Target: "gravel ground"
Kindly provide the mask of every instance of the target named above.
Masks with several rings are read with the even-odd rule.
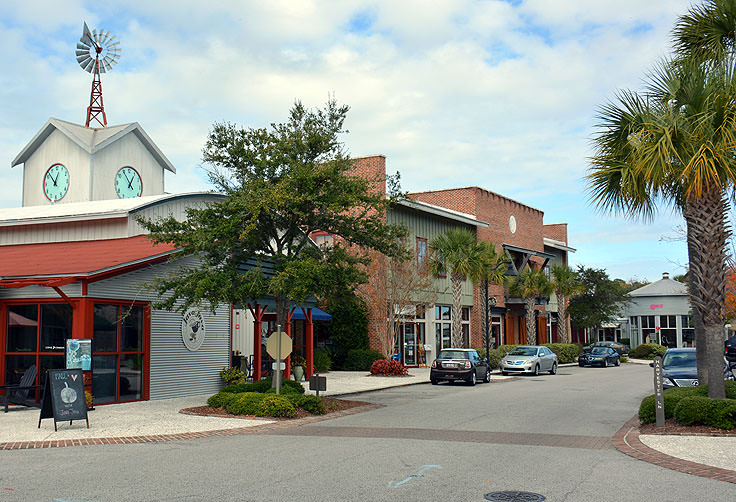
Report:
[[[640,435],[641,442],[650,447],[671,456],[725,469],[736,470],[736,437],[675,436],[657,435]]]

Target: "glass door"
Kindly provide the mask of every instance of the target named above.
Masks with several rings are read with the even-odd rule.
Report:
[[[417,366],[417,340],[415,326],[413,323],[408,323],[403,325],[404,364],[407,366]]]

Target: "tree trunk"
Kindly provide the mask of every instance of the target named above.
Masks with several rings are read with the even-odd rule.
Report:
[[[698,199],[687,201],[683,211],[687,224],[689,263],[689,288],[692,310],[700,312],[696,317],[696,358],[698,353],[699,377],[704,376],[708,384],[708,396],[712,398],[725,398],[725,390],[723,368],[724,338],[723,334],[725,301],[726,265],[725,247],[729,233],[726,223],[728,202],[723,191],[719,189],[705,189]],[[703,331],[703,341],[697,339],[697,331]],[[701,362],[704,362],[705,371],[701,370]]]
[[[453,296],[452,317],[452,343],[454,347],[464,347],[461,325],[461,313],[462,291],[462,282],[464,278],[463,276],[456,274],[452,274],[451,279]]]
[[[537,340],[536,335],[536,329],[535,308],[534,310],[535,302],[535,298],[526,298],[526,317],[527,339],[527,345],[536,345]]]
[[[561,291],[557,291],[556,294],[557,298],[558,320],[557,324],[558,336],[561,343],[569,343],[567,328],[567,322],[566,299]]]

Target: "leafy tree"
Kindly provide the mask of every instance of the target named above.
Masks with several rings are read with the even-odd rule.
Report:
[[[430,243],[430,248],[432,252],[432,257],[430,261],[430,268],[435,276],[446,274],[450,277],[453,297],[452,316],[453,321],[452,332],[452,344],[456,347],[463,347],[463,342],[461,322],[462,282],[467,279],[476,279],[479,275],[484,262],[483,249],[479,244],[474,233],[462,228],[454,228],[434,237]]]
[[[152,285],[162,296],[160,306],[182,310],[194,304],[245,303],[266,295],[275,298],[277,319],[283,326],[291,302],[301,302],[315,294],[330,295],[330,288],[347,288],[352,292],[365,278],[363,267],[368,261],[367,257],[344,247],[353,245],[394,256],[402,255],[397,240],[404,232],[403,228],[386,224],[384,215],[391,203],[399,196],[397,178],[388,178],[389,196],[374,189],[381,180],[361,178],[350,173],[352,164],[339,138],[348,109],[330,99],[323,109],[309,110],[298,101],[291,109],[288,121],[265,128],[241,128],[231,124],[215,124],[204,147],[203,157],[210,181],[228,198],[199,208],[188,208],[186,221],[178,221],[172,217],[142,222],[155,242],[171,242],[181,248],[180,255],[195,255],[200,261],[197,267],[180,270],[177,275],[157,281]],[[335,236],[336,245],[331,248],[316,248],[307,236],[313,231],[325,231]],[[250,260],[260,265],[243,274],[240,266]]]
[[[552,292],[552,285],[546,275],[544,270],[529,268],[524,269],[511,283],[509,289],[511,295],[525,299],[526,309],[527,344],[536,345],[537,341],[537,335],[535,313],[535,305],[538,300],[544,297],[548,297]]]
[[[333,343],[330,354],[334,364],[338,368],[343,366],[349,350],[356,349],[368,349],[369,345],[368,330],[368,308],[364,299],[354,291],[329,297],[323,301],[324,308],[331,314],[332,319],[328,326],[330,337]]]
[[[493,242],[487,241],[479,242],[481,254],[481,266],[479,270],[479,274],[476,280],[485,284],[484,291],[485,303],[489,312],[491,308],[491,296],[489,290],[491,286],[499,286],[504,287],[505,283],[505,275],[508,269],[509,259],[502,253],[498,253],[496,246]],[[490,331],[489,320],[486,316],[485,308],[481,318],[481,325],[484,335]]]
[[[584,288],[583,293],[571,299],[569,303],[568,312],[575,326],[581,328],[595,328],[607,323],[615,321],[621,314],[623,305],[630,301],[622,281],[612,280],[604,269],[588,268],[581,265],[576,270],[577,275]]]
[[[629,216],[649,217],[656,211],[657,203],[673,205],[681,211],[686,221],[690,276],[689,289],[695,327],[699,380],[709,383],[709,397],[723,397],[725,393],[722,375],[722,330],[724,321],[725,247],[729,234],[726,222],[728,205],[727,194],[736,183],[736,164],[733,153],[736,136],[736,80],[734,76],[733,34],[736,18],[725,14],[730,7],[720,0],[714,0],[692,10],[680,18],[675,29],[675,46],[681,58],[659,64],[648,79],[648,88],[645,94],[626,92],[620,94],[617,103],[605,106],[600,113],[600,133],[595,139],[598,150],[588,177],[594,202],[603,209],[621,212]]]
[[[567,322],[569,315],[567,308],[568,302],[573,298],[578,296],[584,292],[584,286],[579,279],[578,274],[568,266],[562,264],[553,266],[551,270],[552,278],[552,288],[555,293],[557,299],[558,319],[558,333],[562,343],[569,343],[569,334],[567,331]]]

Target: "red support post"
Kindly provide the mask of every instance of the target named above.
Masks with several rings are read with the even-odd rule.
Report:
[[[288,312],[285,326],[284,331],[288,336],[293,338],[291,334],[291,327],[292,317],[295,311],[295,308],[291,308]],[[285,368],[283,378],[288,379],[291,373],[291,356],[289,355],[285,360]],[[292,348],[293,346],[293,339],[292,341]]]
[[[308,379],[312,376],[313,372],[314,343],[313,340],[313,312],[311,307],[302,310],[305,316],[306,323],[305,336],[306,360],[307,364],[306,373],[306,379]]]
[[[255,304],[255,309],[250,305],[248,306],[254,318],[254,346],[253,369],[253,380],[258,382],[261,378],[261,356],[262,358],[261,349],[261,340],[262,322],[264,311],[259,304]]]

